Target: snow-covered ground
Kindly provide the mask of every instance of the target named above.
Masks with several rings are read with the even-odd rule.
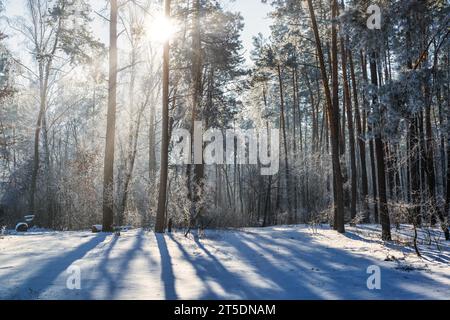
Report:
[[[108,234],[92,234],[88,232],[49,232],[41,231],[8,235],[0,239],[0,298],[5,299],[450,299],[450,245],[441,240],[439,248],[434,238],[443,236],[435,229],[429,245],[426,233],[421,234],[421,250],[424,258],[417,257],[413,249],[404,246],[398,241],[410,241],[410,229],[404,225],[393,237],[399,240],[385,245],[379,239],[379,230],[375,225],[348,227],[345,236],[327,228],[320,228],[315,232],[307,226],[289,226],[265,228],[250,228],[233,231],[219,231],[207,230],[205,236],[186,239],[181,232],[170,235],[156,235],[152,232],[140,230],[131,230],[119,236]],[[367,286],[367,268],[372,265],[380,266],[381,273],[381,290],[369,290]],[[81,289],[69,290],[66,284],[74,269],[70,266],[78,266],[81,273]]]

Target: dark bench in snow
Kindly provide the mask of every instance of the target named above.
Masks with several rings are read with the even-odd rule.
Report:
[[[92,231],[92,233],[98,233],[102,231],[102,225],[93,225],[91,229]]]
[[[21,222],[16,225],[15,230],[18,232],[26,232],[28,229],[28,224],[23,222]]]

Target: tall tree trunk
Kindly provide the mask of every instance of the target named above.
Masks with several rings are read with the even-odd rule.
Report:
[[[371,137],[369,140],[369,151],[371,170],[372,188],[374,212],[374,220],[377,224],[379,222],[378,215],[378,207],[377,184],[377,177],[375,159],[375,152],[374,143]],[[360,55],[361,65],[363,78],[365,85],[368,85],[367,64],[366,54],[361,50]],[[366,114],[366,110],[368,110],[368,103],[367,98],[365,92],[363,94],[364,115]],[[368,124],[368,129],[371,133],[372,129],[372,126]],[[364,125],[366,124],[366,116],[364,116]],[[365,131],[365,129],[362,130]]]
[[[164,233],[165,229],[165,218],[167,194],[168,165],[169,139],[169,62],[170,44],[168,38],[164,44],[163,53],[163,75],[162,84],[163,88],[162,103],[162,121],[161,144],[161,155],[159,193],[155,229],[155,233]],[[168,20],[170,16],[170,4],[171,0],[165,0],[165,16]]]
[[[308,0],[308,6],[311,19],[312,28],[314,33],[320,67],[322,80],[327,103],[327,112],[330,131],[331,135],[332,153],[332,161],[334,181],[335,181],[334,186],[334,211],[337,218],[335,227],[339,233],[345,233],[344,220],[343,189],[341,168],[339,156],[339,120],[334,108],[331,96],[326,68],[323,54],[321,42],[312,1],[313,0]]]
[[[280,96],[280,107],[281,111],[280,118],[280,126],[282,131],[284,144],[284,152],[285,168],[286,190],[287,203],[288,207],[289,223],[292,223],[294,219],[293,218],[291,205],[290,194],[291,189],[290,186],[289,165],[288,154],[288,148],[287,137],[285,117],[285,110],[283,85],[281,69],[280,65],[278,63],[277,69],[278,73],[278,77]]]
[[[445,217],[447,220],[447,229],[449,224],[450,216],[450,164],[450,103],[447,103],[447,145],[446,149],[447,159],[447,176],[446,174],[447,180],[447,184],[446,182],[447,188],[446,192],[445,211]],[[447,240],[450,240],[450,237],[448,237]],[[448,96],[447,97],[448,100],[450,97]],[[447,64],[447,68],[448,70],[448,66]]]
[[[349,141],[349,148],[351,168],[351,200],[350,211],[352,219],[356,217],[357,189],[357,177],[356,166],[355,145],[352,107],[350,94],[349,83],[347,73],[347,51],[345,47],[344,39],[341,37],[341,55],[342,65],[343,81],[345,101],[345,108],[347,112],[347,118]]]
[[[269,175],[267,184],[267,188],[265,201],[264,208],[264,214],[262,227],[265,227],[270,223],[268,214],[270,211],[272,193],[271,195],[272,185],[272,175]],[[265,85],[263,88],[263,99],[265,108],[267,108],[268,107],[266,91]],[[269,122],[270,121],[266,120],[266,124],[267,136],[268,138],[270,135]]]
[[[435,185],[436,181],[434,167],[434,142],[432,129],[431,122],[431,109],[432,107],[430,90],[427,82],[424,84],[425,106],[425,134],[426,142],[425,144],[426,164],[425,168],[427,177],[428,191],[430,199],[430,204],[431,210],[435,210],[438,212],[430,212],[431,216],[430,217],[431,226],[436,223],[436,218],[435,214],[440,215],[438,206],[436,202]]]
[[[370,222],[369,218],[368,195],[368,182],[366,160],[366,148],[364,134],[365,134],[362,129],[360,109],[358,99],[358,92],[354,67],[352,53],[349,49],[348,53],[349,59],[352,84],[353,97],[355,113],[356,126],[358,138],[359,153],[361,172],[361,190],[362,204],[363,222],[366,223]]]
[[[297,162],[297,146],[296,125],[297,121],[296,110],[299,105],[298,100],[298,96],[297,71],[296,66],[292,71],[293,98],[293,109],[292,107],[293,113],[293,144],[294,162]],[[294,188],[293,193],[294,191],[293,199],[294,219],[294,223],[298,222],[297,221],[297,185],[298,183],[296,175],[293,177],[294,181]],[[298,122],[301,130],[301,119]],[[302,145],[300,140],[300,150],[302,150]],[[300,112],[299,117],[300,119]]]
[[[115,131],[116,113],[117,70],[117,30],[118,8],[117,0],[111,0],[110,5],[110,31],[109,66],[108,108],[107,113],[107,125],[106,140],[104,162],[103,200],[103,231],[108,232],[113,231],[114,199],[114,180],[113,176],[114,168]]]
[[[436,209],[444,235],[446,240],[450,240],[450,236],[449,223],[447,215],[446,206],[444,206],[444,210],[437,206],[435,185],[436,179],[434,169],[434,158],[433,153],[427,152],[428,157],[427,161],[428,181],[430,192],[434,206]],[[433,152],[433,134],[431,124],[432,91],[425,85],[425,100],[427,104],[426,118],[427,147],[428,145]],[[432,82],[432,88],[436,87],[436,71],[438,60],[438,50],[436,50],[432,70],[433,81]],[[440,94],[440,89],[436,88],[436,99],[438,104],[439,118],[441,125],[442,123],[442,106]],[[440,137],[441,147],[441,151],[443,154],[444,137],[442,132]],[[445,187],[445,180],[443,185]]]
[[[193,54],[192,67],[192,91],[191,134],[191,152],[194,152],[193,157],[193,165],[188,165],[188,171],[187,169],[189,188],[189,197],[192,201],[192,205],[190,215],[190,223],[189,227],[193,227],[202,212],[203,208],[197,207],[200,200],[200,197],[203,193],[204,168],[203,163],[199,163],[195,164],[196,160],[202,160],[196,162],[203,162],[203,154],[196,155],[194,149],[195,129],[195,121],[201,121],[202,119],[201,101],[202,93],[202,50],[201,45],[200,12],[201,7],[200,0],[195,0],[194,5],[192,40],[192,50]],[[196,159],[196,156],[200,156],[202,159]]]
[[[450,95],[450,91],[447,85],[446,95],[447,107],[447,129],[446,127],[447,138],[446,155],[447,153],[446,184],[446,188],[447,186],[445,197],[445,210],[444,217],[447,221],[446,227],[449,228],[450,216]],[[448,83],[450,76],[450,62],[448,58],[446,60],[447,61],[446,68],[447,72],[446,77]],[[447,231],[446,240],[450,240],[450,235]],[[447,57],[450,57],[450,51],[448,48],[447,53]]]
[[[377,126],[375,129],[375,150],[377,162],[377,176],[379,197],[380,219],[382,230],[382,239],[386,241],[391,241],[390,222],[387,199],[385,168],[385,156],[384,147],[382,139],[382,105],[378,102],[378,98],[376,94],[373,95],[373,108],[378,108],[378,121]],[[377,67],[376,58],[376,53],[373,53],[370,62],[371,79],[372,83],[375,87],[378,87]]]

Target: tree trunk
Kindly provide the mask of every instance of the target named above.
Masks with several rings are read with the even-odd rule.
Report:
[[[431,122],[431,99],[430,90],[427,82],[424,85],[425,104],[426,102],[424,113],[425,111],[425,135],[426,141],[425,145],[426,151],[426,160],[425,158],[426,163],[425,168],[426,172],[431,211],[435,210],[438,212],[430,212],[430,221],[431,225],[435,225],[436,221],[436,214],[440,215],[438,206],[436,202],[435,185],[436,180],[435,176],[434,165],[434,142],[432,129]]]
[[[299,105],[297,96],[298,92],[297,83],[297,72],[296,68],[293,68],[292,73],[293,98],[293,109],[292,107],[293,115],[293,149],[294,157],[293,161],[297,163],[297,144],[296,127],[297,121],[296,110]],[[294,179],[293,184],[294,184],[293,197],[294,223],[296,223],[297,219],[297,185],[298,183],[296,174],[293,178]],[[301,120],[300,120],[298,121],[300,128],[301,133]],[[300,150],[302,150],[302,144],[300,139]],[[301,119],[300,115],[299,111],[299,118]]]
[[[350,71],[351,75],[353,96],[355,113],[356,126],[358,137],[359,154],[360,158],[361,174],[361,188],[362,204],[363,222],[366,223],[370,222],[369,218],[368,195],[368,182],[366,160],[366,149],[364,135],[365,134],[362,129],[360,109],[358,99],[358,93],[356,79],[352,54],[350,50],[348,50],[349,55]]]
[[[104,162],[103,200],[103,231],[110,232],[113,230],[114,201],[114,179],[113,175],[114,171],[115,128],[116,116],[116,102],[117,80],[117,30],[118,8],[117,0],[111,0],[110,19],[110,31],[109,66],[108,108],[107,113],[107,125],[106,140]]]
[[[334,185],[335,194],[334,203],[334,211],[337,218],[335,228],[339,233],[345,233],[344,220],[343,189],[341,169],[339,155],[339,121],[332,102],[327,73],[322,48],[320,38],[315,15],[312,0],[308,0],[308,6],[311,19],[312,28],[314,33],[316,44],[320,67],[322,80],[327,103],[327,112],[330,131],[331,135],[332,153],[332,158],[333,174],[335,182]]]
[[[450,165],[450,103],[448,103],[447,106],[447,145],[446,149],[447,157],[447,184],[446,182],[447,188],[446,193],[445,212],[445,217],[447,220],[447,230],[448,228],[448,222],[450,218]],[[447,235],[447,240],[450,240],[450,238],[448,234]],[[448,96],[447,99],[449,98]]]
[[[374,220],[377,224],[379,222],[378,215],[378,204],[377,189],[377,185],[375,157],[375,152],[374,143],[372,137],[369,140],[369,152],[371,168],[372,187],[374,212]],[[366,56],[361,49],[360,54],[362,71],[364,83],[367,85],[368,84],[367,65]],[[364,109],[368,110],[368,102],[364,92],[363,97],[363,101]],[[368,124],[368,129],[371,133],[372,129],[372,126]],[[366,122],[364,120],[364,125]]]
[[[161,154],[159,194],[155,228],[155,233],[164,233],[165,229],[165,215],[166,209],[167,189],[168,167],[169,129],[169,56],[170,46],[168,38],[164,44],[163,53],[163,77],[162,82],[163,86],[162,105],[162,111]],[[165,0],[165,15],[167,19],[170,17],[170,0]]]
[[[194,147],[195,131],[195,121],[201,121],[202,119],[201,105],[202,89],[202,57],[200,19],[200,0],[195,0],[194,5],[192,40],[192,50],[193,54],[192,67],[192,102],[191,125],[191,152],[194,152],[193,159],[193,165],[188,165],[188,171],[187,169],[189,188],[189,197],[192,202],[192,206],[190,212],[190,223],[189,227],[193,227],[202,212],[202,207],[197,207],[200,200],[200,197],[203,193],[204,168],[203,163],[199,163],[195,164],[196,158]],[[201,153],[199,160],[203,161],[203,156]]]
[[[278,73],[278,77],[280,96],[280,107],[281,111],[280,118],[280,126],[282,131],[284,144],[284,152],[285,168],[286,190],[287,203],[288,207],[289,223],[293,223],[292,206],[291,208],[290,193],[291,190],[290,185],[289,166],[288,153],[288,149],[287,136],[285,118],[285,112],[283,84],[282,79],[281,68],[278,63],[277,69]]]
[[[376,94],[373,95],[373,108],[378,108],[378,121],[375,133],[375,149],[377,164],[377,175],[379,199],[380,216],[380,220],[382,228],[382,239],[386,241],[391,241],[390,222],[387,200],[385,166],[385,155],[382,137],[382,106],[378,102],[378,98]],[[376,55],[374,52],[371,58],[370,64],[371,78],[372,83],[376,88],[378,85]]]
[[[350,209],[351,217],[353,220],[356,216],[357,190],[357,177],[356,166],[355,145],[352,108],[347,72],[347,51],[345,47],[344,40],[345,39],[341,38],[341,52],[343,80],[344,91],[345,101],[345,108],[347,112],[347,118],[349,141],[349,146],[351,169],[351,202]]]

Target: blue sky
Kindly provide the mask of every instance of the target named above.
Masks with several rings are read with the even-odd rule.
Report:
[[[252,38],[260,32],[267,37],[270,35],[270,25],[271,21],[267,16],[270,11],[270,5],[261,3],[261,0],[237,0],[234,2],[229,2],[227,6],[231,11],[240,11],[244,19],[245,26],[242,35],[242,39],[244,47],[246,51],[245,55],[248,60],[252,49]]]
[[[261,0],[237,0],[233,1],[227,0],[223,0],[224,7],[228,10],[235,12],[241,12],[244,19],[244,29],[242,34],[242,38],[244,49],[244,55],[248,62],[252,48],[252,37],[257,35],[260,31],[265,36],[270,36],[270,20],[267,16],[270,11],[270,6],[266,4],[261,3]],[[6,15],[10,16],[21,15],[24,9],[24,0],[6,0]],[[105,8],[105,0],[89,0],[94,8]],[[102,31],[100,31],[100,37],[107,43],[107,36],[103,37],[101,35]],[[102,23],[97,23],[98,28],[102,28]],[[14,43],[13,46],[18,44]]]

